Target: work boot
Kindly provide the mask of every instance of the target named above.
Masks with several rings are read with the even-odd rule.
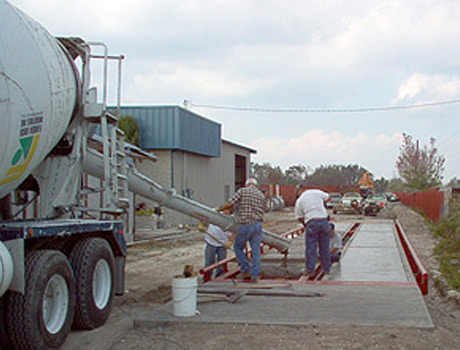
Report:
[[[251,278],[251,274],[248,270],[248,272],[243,272],[238,276],[244,280],[250,280]]]

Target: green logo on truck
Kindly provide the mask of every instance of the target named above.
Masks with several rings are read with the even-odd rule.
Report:
[[[6,172],[5,177],[0,183],[0,185],[6,184],[14,181],[20,178],[20,177],[24,172],[31,161],[34,154],[36,150],[40,136],[39,134],[30,136],[23,138],[19,140],[21,147],[14,155],[12,160],[10,169]]]

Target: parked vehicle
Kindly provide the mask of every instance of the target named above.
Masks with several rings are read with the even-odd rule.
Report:
[[[394,193],[389,192],[385,193],[386,197],[389,202],[398,202],[399,200],[398,196]]]
[[[332,209],[338,204],[341,202],[342,197],[341,193],[337,193],[331,192],[333,193],[329,193],[330,199],[326,204],[326,206],[328,209]]]
[[[380,211],[380,210],[384,208],[386,200],[385,196],[376,194],[378,195],[371,195],[364,199],[361,203],[361,213],[365,215],[377,215]]]
[[[344,211],[351,212],[349,211],[356,212],[360,213],[360,206],[362,199],[360,193],[356,192],[346,192],[342,198],[340,203],[336,205],[333,209],[333,213],[336,214],[337,212]]]

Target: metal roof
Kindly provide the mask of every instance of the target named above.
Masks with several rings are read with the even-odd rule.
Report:
[[[120,115],[131,115],[137,120],[140,131],[140,144],[142,149],[167,149],[180,150],[212,157],[219,157],[221,154],[221,125],[186,109],[179,106],[121,106]]]
[[[221,141],[232,145],[239,148],[244,149],[249,152],[252,153],[256,154],[257,152],[258,151],[254,149],[247,146],[242,145],[225,139],[221,139],[223,140]]]

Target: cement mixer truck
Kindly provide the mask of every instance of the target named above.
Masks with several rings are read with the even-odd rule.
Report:
[[[5,0],[0,0],[0,268],[0,348],[5,349],[57,349],[62,345],[71,329],[94,329],[104,324],[109,316],[115,295],[121,295],[124,290],[124,270],[127,247],[125,239],[129,191],[137,193],[162,205],[229,230],[236,228],[234,219],[199,203],[177,195],[173,189],[165,189],[152,180],[139,173],[129,160],[122,133],[117,124],[117,117],[107,111],[107,65],[110,60],[118,61],[120,75],[123,56],[111,56],[103,43],[91,43],[78,38],[54,38],[42,26]],[[91,63],[94,59],[102,61],[102,92],[91,86]],[[265,231],[263,241],[283,253],[287,251],[289,242]],[[97,193],[101,200],[95,208],[88,200],[89,193]],[[100,179],[100,187],[89,186],[89,176]],[[94,47],[101,49],[102,53],[95,53]]]

